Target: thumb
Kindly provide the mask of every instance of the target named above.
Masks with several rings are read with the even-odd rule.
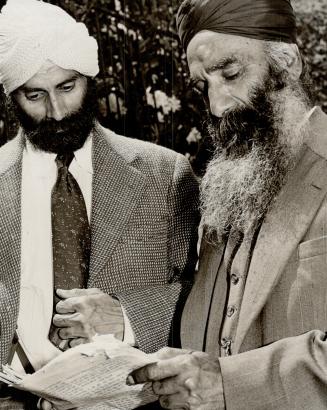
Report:
[[[191,352],[190,350],[175,348],[164,347],[157,352],[155,354],[156,359],[159,360],[164,360],[173,358],[179,356],[183,355],[188,354]]]
[[[41,410],[53,410],[55,409],[50,402],[44,399],[40,399],[38,403],[37,408]]]
[[[83,296],[87,295],[86,291],[88,290],[86,289],[58,289],[57,288],[56,293],[61,299],[65,299],[74,297]]]
[[[72,289],[68,290],[62,289],[57,289],[56,292],[59,297],[63,299],[72,298],[70,297],[88,296],[100,294],[104,294],[103,293],[100,289],[94,288],[91,288],[87,289]]]

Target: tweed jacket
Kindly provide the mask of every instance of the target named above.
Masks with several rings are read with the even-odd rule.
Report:
[[[119,136],[97,124],[93,136],[92,159],[94,171],[92,193],[91,234],[91,254],[88,287],[96,287],[108,293],[117,295],[125,309],[130,320],[139,347],[146,351],[153,351],[171,342],[172,326],[176,313],[176,304],[180,303],[184,288],[191,281],[196,255],[198,212],[198,184],[187,160],[183,156],[165,148],[134,139]],[[15,330],[19,308],[21,227],[21,189],[22,155],[24,144],[24,137],[20,134],[0,149],[0,355],[1,363],[6,362],[8,351]]]
[[[226,410],[311,409],[318,410],[327,408],[327,200],[327,117],[320,109],[316,109],[310,119],[310,134],[298,163],[267,215],[260,230],[252,256],[241,306],[235,339],[232,344],[232,356],[219,358],[221,370]],[[193,289],[188,299],[183,313],[181,337],[183,347],[205,351],[218,356],[219,330],[225,301],[217,275],[223,249],[212,246],[202,240],[199,269]]]

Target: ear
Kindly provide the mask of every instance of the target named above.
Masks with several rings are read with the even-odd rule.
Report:
[[[295,44],[285,44],[285,46],[282,51],[286,71],[291,79],[294,80],[298,80],[301,75],[303,69],[303,65],[301,56],[297,45]]]

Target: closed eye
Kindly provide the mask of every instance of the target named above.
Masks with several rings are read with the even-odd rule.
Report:
[[[37,101],[43,98],[45,94],[45,92],[43,91],[26,91],[25,94],[26,99],[30,101]]]
[[[231,81],[237,78],[238,78],[240,73],[239,72],[235,74],[227,74],[229,75],[224,74],[224,78],[227,80]]]
[[[242,71],[240,67],[238,65],[237,67],[233,67],[227,68],[222,71],[222,74],[225,79],[229,81],[231,81],[239,77]]]
[[[61,85],[60,84],[59,90],[63,91],[64,92],[68,92],[72,91],[75,87],[75,79],[74,81],[70,81]]]

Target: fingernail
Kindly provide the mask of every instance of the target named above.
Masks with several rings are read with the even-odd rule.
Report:
[[[135,381],[132,375],[128,375],[126,380],[126,384],[129,385],[135,385]]]

